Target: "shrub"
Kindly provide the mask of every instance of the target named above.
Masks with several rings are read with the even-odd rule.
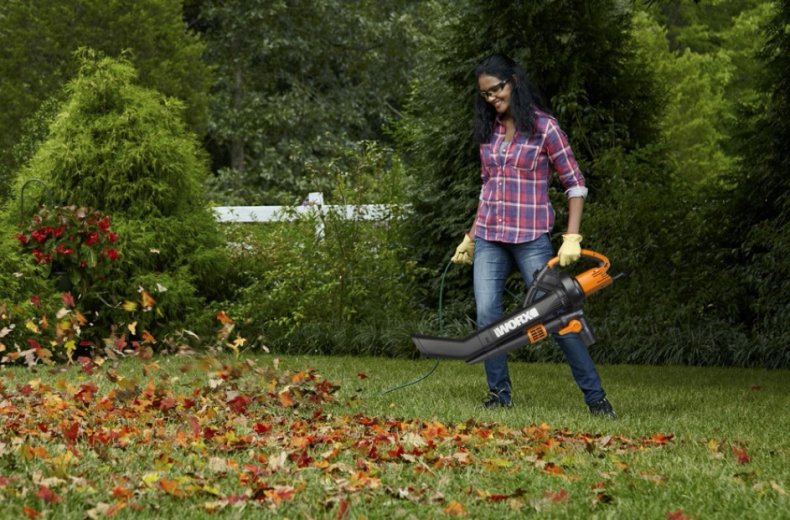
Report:
[[[231,314],[237,316],[242,335],[265,342],[268,346],[282,351],[360,354],[401,354],[414,351],[407,333],[412,332],[418,313],[413,306],[418,268],[411,262],[406,248],[404,215],[409,209],[393,206],[386,220],[364,220],[365,212],[362,208],[348,220],[340,208],[292,216],[292,222],[282,223],[231,225],[227,227],[229,241],[234,244],[232,260],[243,287],[228,306]],[[335,171],[330,164],[326,172],[334,177],[337,188],[329,197],[335,204],[401,203],[409,186],[401,165],[388,150],[370,145],[347,152],[355,157],[353,171]],[[317,227],[323,229],[323,236],[316,236]]]
[[[161,336],[189,324],[192,329],[208,331],[211,323],[206,317],[205,307],[210,298],[222,296],[225,285],[219,282],[227,269],[222,237],[204,195],[203,183],[208,171],[206,158],[196,137],[187,131],[181,117],[183,105],[178,101],[135,84],[136,71],[128,62],[99,56],[89,50],[81,50],[81,72],[65,88],[68,96],[50,126],[48,136],[20,172],[15,184],[17,193],[32,180],[38,180],[47,186],[49,196],[57,205],[92,208],[112,217],[113,229],[122,239],[119,258],[115,262],[116,274],[101,281],[105,304],[95,318],[97,327],[107,330],[118,320],[126,318],[119,302],[136,299],[140,286],[156,293],[151,284],[163,294],[156,311],[149,316],[153,335]],[[16,225],[21,211],[28,220],[34,206],[22,207],[22,199],[17,197],[5,207],[3,218],[8,230]],[[15,301],[17,294],[0,289],[0,301]],[[19,270],[22,258],[8,260],[13,272]]]

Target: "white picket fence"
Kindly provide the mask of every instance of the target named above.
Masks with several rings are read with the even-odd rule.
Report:
[[[340,215],[349,220],[387,220],[391,217],[393,206],[385,204],[351,205],[328,205],[324,203],[323,192],[311,192],[300,206],[222,206],[213,208],[218,222],[236,222],[241,223],[290,221],[303,214],[329,214]],[[316,228],[316,236],[323,237],[324,233],[323,223],[321,219],[317,219]]]

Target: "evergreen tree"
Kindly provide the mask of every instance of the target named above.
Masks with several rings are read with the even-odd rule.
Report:
[[[124,53],[139,72],[139,83],[186,102],[186,107],[182,115],[192,130],[200,134],[205,130],[207,99],[210,77],[208,66],[202,61],[203,45],[194,33],[188,31],[182,19],[181,1],[172,0],[68,0],[4,0],[0,6],[0,104],[0,195],[4,195],[10,179],[18,166],[33,154],[38,143],[45,135],[49,120],[64,96],[60,88],[77,73],[79,65],[74,53],[79,47],[89,47],[117,57]],[[54,101],[45,104],[54,95]]]

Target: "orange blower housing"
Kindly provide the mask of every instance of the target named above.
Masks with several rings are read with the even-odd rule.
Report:
[[[593,261],[596,266],[573,276],[558,268],[559,257],[553,258],[537,272],[525,298],[524,305],[516,312],[462,339],[447,338],[414,334],[411,338],[420,352],[431,357],[461,359],[474,364],[491,356],[511,351],[542,340],[554,333],[561,335],[576,333],[588,347],[596,341],[583,313],[582,305],[585,298],[612,284],[620,275],[613,277],[609,275],[610,263],[608,258],[597,252],[585,249],[581,251],[582,258]]]

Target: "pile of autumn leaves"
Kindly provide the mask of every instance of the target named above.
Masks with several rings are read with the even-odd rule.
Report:
[[[307,501],[320,512],[344,518],[351,504],[381,493],[402,500],[441,507],[446,514],[464,514],[464,506],[423,485],[386,485],[381,471],[394,465],[423,476],[446,470],[507,464],[506,460],[482,455],[487,444],[511,443],[531,453],[524,459],[539,472],[561,476],[567,469],[543,455],[548,451],[631,450],[663,445],[672,437],[662,435],[641,439],[573,433],[535,424],[519,429],[470,421],[452,426],[433,421],[384,419],[357,414],[335,416],[325,411],[339,388],[310,369],[296,372],[281,369],[276,359],[262,367],[250,359],[229,365],[208,356],[187,359],[178,371],[166,370],[154,361],[142,362],[141,375],[122,375],[112,361],[83,361],[84,378],[64,377],[48,384],[39,379],[14,380],[7,371],[0,384],[0,495],[29,517],[80,510],[89,517],[106,517],[126,509],[155,516],[172,501],[211,513],[229,508],[265,507],[277,510]],[[477,499],[493,502],[520,500],[518,492],[508,495],[484,493]],[[567,501],[560,491],[544,500]]]

